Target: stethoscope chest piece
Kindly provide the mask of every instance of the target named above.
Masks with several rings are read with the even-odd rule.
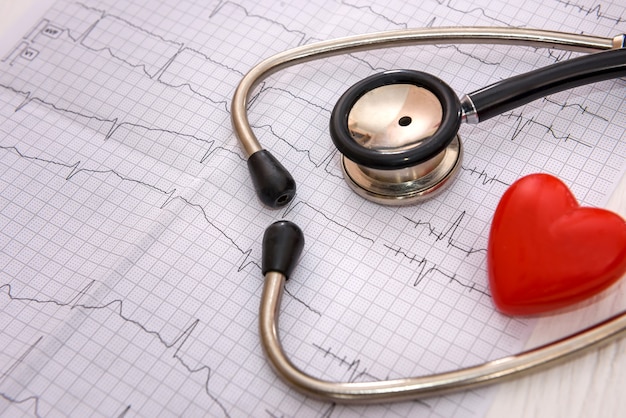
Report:
[[[460,166],[462,157],[462,147],[458,134],[446,149],[431,161],[407,168],[395,170],[378,170],[358,165],[344,156],[342,158],[341,165],[344,177],[353,191],[365,198],[374,202],[387,205],[411,205],[432,197],[446,188],[455,176]]]
[[[340,98],[331,115],[330,128],[332,140],[343,155],[341,164],[345,179],[353,190],[361,196],[375,202],[390,205],[404,205],[413,204],[433,196],[444,189],[451,181],[459,169],[462,157],[462,146],[457,133],[461,118],[460,102],[449,86],[432,75],[410,70],[393,70],[371,76],[354,85]]]

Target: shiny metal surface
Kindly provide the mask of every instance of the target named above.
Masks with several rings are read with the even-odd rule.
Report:
[[[471,98],[466,94],[461,97],[460,101],[462,114],[461,117],[463,122],[470,124],[476,124],[480,121],[477,113],[476,108]]]
[[[435,196],[449,186],[460,168],[462,159],[462,147],[458,134],[447,148],[437,156],[425,162],[412,167],[395,170],[379,170],[365,167],[352,162],[344,156],[342,160],[342,170],[345,178],[352,190],[362,197],[380,204],[395,206],[411,205]]]
[[[233,129],[243,149],[248,156],[263,149],[251,128],[247,115],[247,104],[252,91],[263,79],[280,70],[301,63],[347,53],[391,47],[399,47],[413,45],[475,44],[503,44],[553,48],[585,52],[589,52],[617,48],[623,37],[607,38],[550,31],[507,27],[501,28],[479,27],[451,27],[449,28],[433,28],[411,29],[360,35],[320,42],[302,46],[282,52],[266,59],[255,66],[242,78],[234,94],[231,105],[231,118]]]
[[[599,346],[626,334],[626,310],[599,324],[567,337],[534,349],[479,365],[453,371],[424,376],[369,382],[331,382],[312,377],[296,367],[287,357],[280,342],[278,328],[278,313],[285,280],[281,273],[269,272],[265,276],[265,280],[260,310],[260,334],[262,346],[272,367],[285,382],[305,395],[328,401],[340,403],[375,403],[404,401],[483,386],[551,366],[591,348]]]
[[[365,147],[383,152],[400,152],[410,147],[417,146],[424,139],[433,135],[441,123],[443,115],[442,105],[437,97],[429,90],[412,84],[392,84],[382,86],[369,91],[356,101],[348,115],[348,128],[355,141]]]

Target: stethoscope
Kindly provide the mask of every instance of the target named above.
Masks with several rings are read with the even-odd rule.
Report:
[[[391,205],[412,204],[435,195],[449,185],[460,167],[462,148],[458,133],[461,122],[477,123],[544,96],[589,83],[626,76],[626,35],[607,38],[550,31],[510,28],[459,27],[415,29],[360,35],[307,45],[282,52],[259,63],[244,76],[235,92],[231,107],[233,128],[248,158],[248,166],[258,198],[267,206],[277,208],[288,204],[296,194],[295,180],[278,160],[262,147],[253,132],[247,117],[247,104],[250,93],[264,78],[284,68],[309,61],[352,52],[411,45],[475,43],[524,45],[595,53],[581,56],[501,81],[464,96],[459,100],[451,88],[437,77],[414,70],[396,70],[370,76],[351,87],[341,96],[331,114],[330,129],[332,140],[342,154],[342,171],[350,187],[360,195],[375,202]],[[626,311],[573,335],[534,349],[472,367],[426,376],[370,382],[330,382],[315,378],[298,369],[286,356],[278,336],[278,311],[285,282],[292,272],[304,246],[303,232],[291,221],[279,221],[267,227],[263,239],[262,271],[265,278],[260,310],[260,335],[263,348],[273,369],[287,382],[304,394],[329,401],[347,403],[374,403],[407,400],[481,386],[547,366],[587,349],[605,343],[626,333]]]

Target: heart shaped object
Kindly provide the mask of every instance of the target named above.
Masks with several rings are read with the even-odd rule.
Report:
[[[626,222],[618,215],[603,209],[580,207],[572,193],[559,179],[547,174],[533,174],[520,179],[505,192],[496,210],[491,227],[487,258],[490,286],[495,305],[502,313],[521,315],[535,314],[559,308],[578,302],[603,290],[619,279],[626,271]]]

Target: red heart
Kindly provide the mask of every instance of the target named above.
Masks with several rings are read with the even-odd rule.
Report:
[[[601,291],[619,279],[626,271],[626,222],[619,216],[603,209],[580,207],[571,192],[558,178],[544,174],[533,174],[518,180],[504,194],[496,210],[491,228],[487,255],[489,278],[493,299],[497,308],[507,314],[534,314],[562,307],[580,301]]]

